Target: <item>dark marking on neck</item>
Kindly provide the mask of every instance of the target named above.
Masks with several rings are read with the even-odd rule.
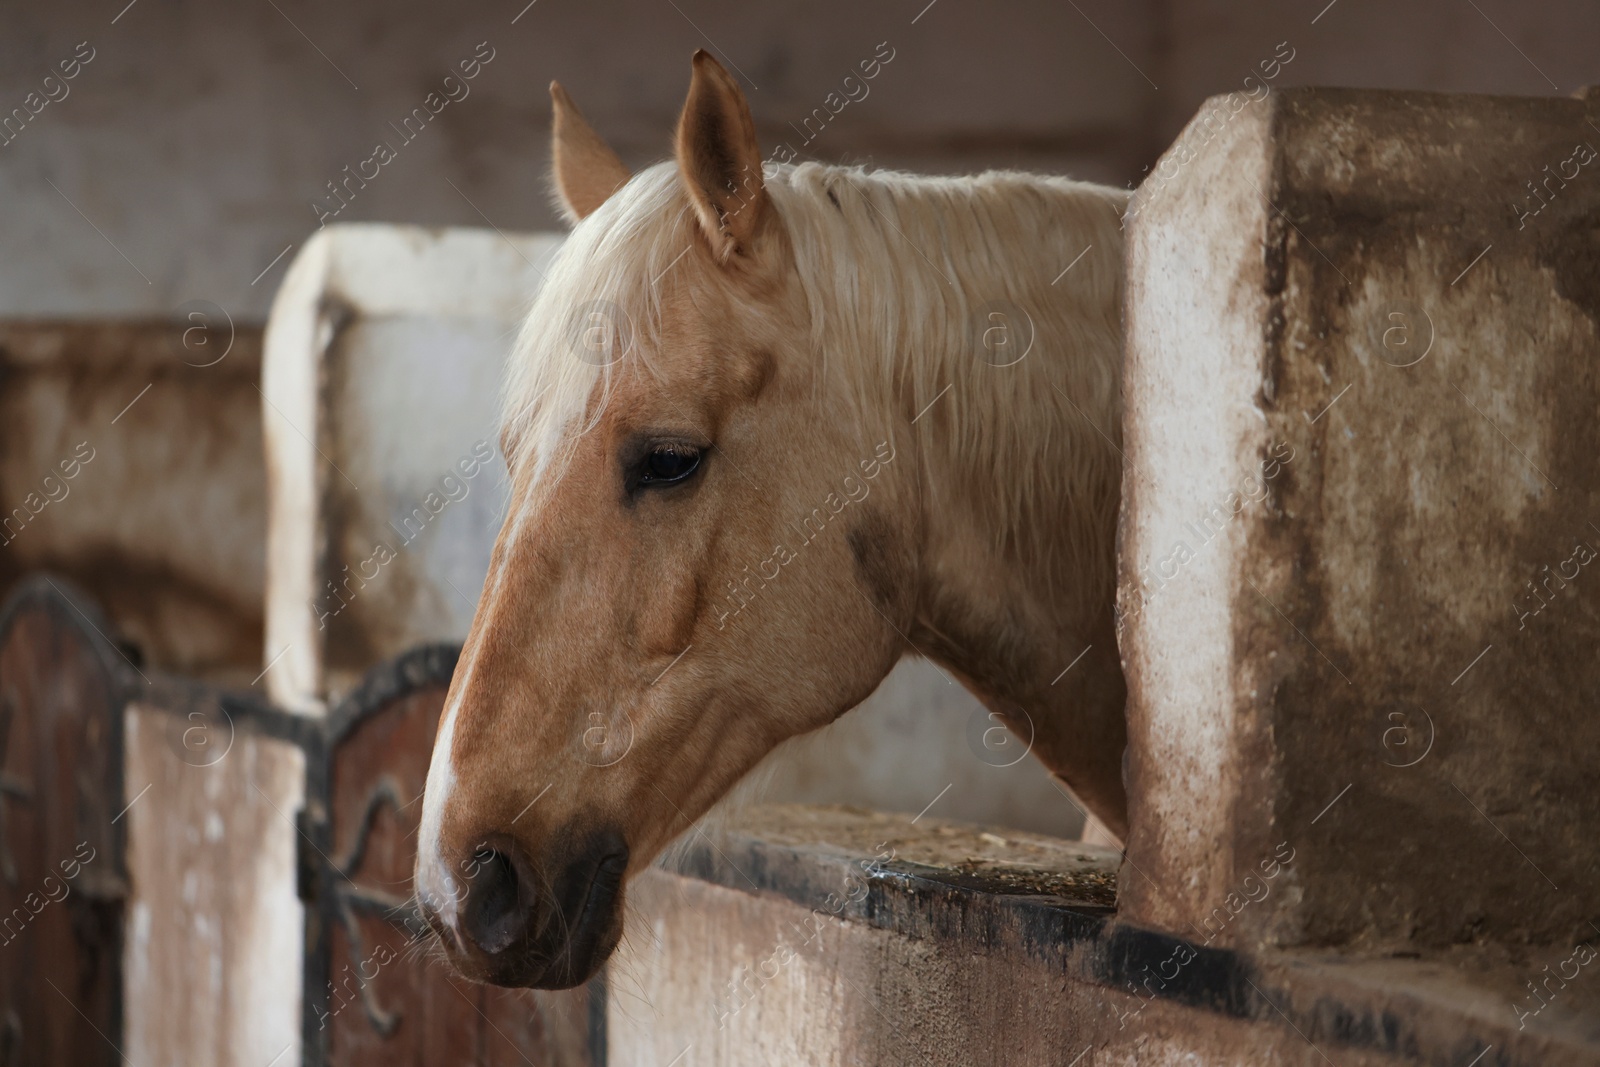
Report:
[[[877,507],[863,506],[859,519],[847,534],[847,542],[853,556],[857,573],[878,606],[893,618],[904,586],[903,577],[909,574],[909,560],[891,524]]]

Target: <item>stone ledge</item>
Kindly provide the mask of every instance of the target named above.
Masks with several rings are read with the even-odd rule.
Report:
[[[1067,1063],[1084,1048],[1169,1063],[1189,1051],[1212,1057],[1201,1062],[1259,1062],[1273,1055],[1289,1063],[1398,1064],[1464,1065],[1492,1046],[1487,1065],[1600,1064],[1600,982],[1590,996],[1576,980],[1521,1030],[1513,1007],[1519,979],[1534,961],[1479,949],[1407,958],[1300,952],[1243,953],[1119,922],[1104,900],[1120,857],[1107,849],[944,822],[844,809],[771,806],[739,812],[718,829],[695,833],[635,884],[654,928],[634,931],[608,973],[611,1046],[623,1057],[693,1043],[709,1062],[739,1063],[780,1049],[813,1062],[899,1062],[917,1053],[936,1063]],[[819,1017],[839,1020],[838,1043],[820,1051],[813,1031]]]

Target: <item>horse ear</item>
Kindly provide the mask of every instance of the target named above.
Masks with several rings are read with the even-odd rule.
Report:
[[[676,134],[676,152],[679,171],[703,230],[719,260],[726,263],[735,253],[749,253],[755,236],[771,209],[764,187],[761,156],[751,113],[743,92],[723,67],[703,49],[694,53],[691,86]]]
[[[618,188],[629,180],[631,174],[613,151],[587,122],[560,84],[552,80],[550,87],[553,109],[552,140],[552,173],[556,205],[569,223],[575,223],[591,214]]]

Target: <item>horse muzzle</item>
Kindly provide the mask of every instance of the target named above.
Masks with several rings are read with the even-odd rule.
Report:
[[[448,923],[424,896],[420,902],[424,916],[439,936],[453,965],[468,978],[503,986],[560,989],[580,985],[593,975],[616,946],[622,931],[621,899],[629,852],[622,835],[609,831],[587,836],[572,857],[558,864],[536,865],[521,846],[508,838],[490,838],[475,852],[462,898]],[[554,878],[540,876],[554,866]]]

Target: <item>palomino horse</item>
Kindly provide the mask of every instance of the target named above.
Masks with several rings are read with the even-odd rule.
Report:
[[[426,786],[415,883],[419,904],[459,971],[495,983],[560,989],[586,980],[620,940],[625,884],[783,740],[827,725],[867,697],[906,653],[943,664],[1003,720],[1114,834],[1124,832],[1124,689],[1113,630],[1114,542],[1120,475],[1121,190],[1016,172],[944,179],[813,164],[763,166],[747,101],[721,65],[699,52],[676,136],[675,159],[631,175],[554,84],[554,188],[573,227],[532,307],[512,355],[502,446],[513,478],[510,508],[443,713]]]

